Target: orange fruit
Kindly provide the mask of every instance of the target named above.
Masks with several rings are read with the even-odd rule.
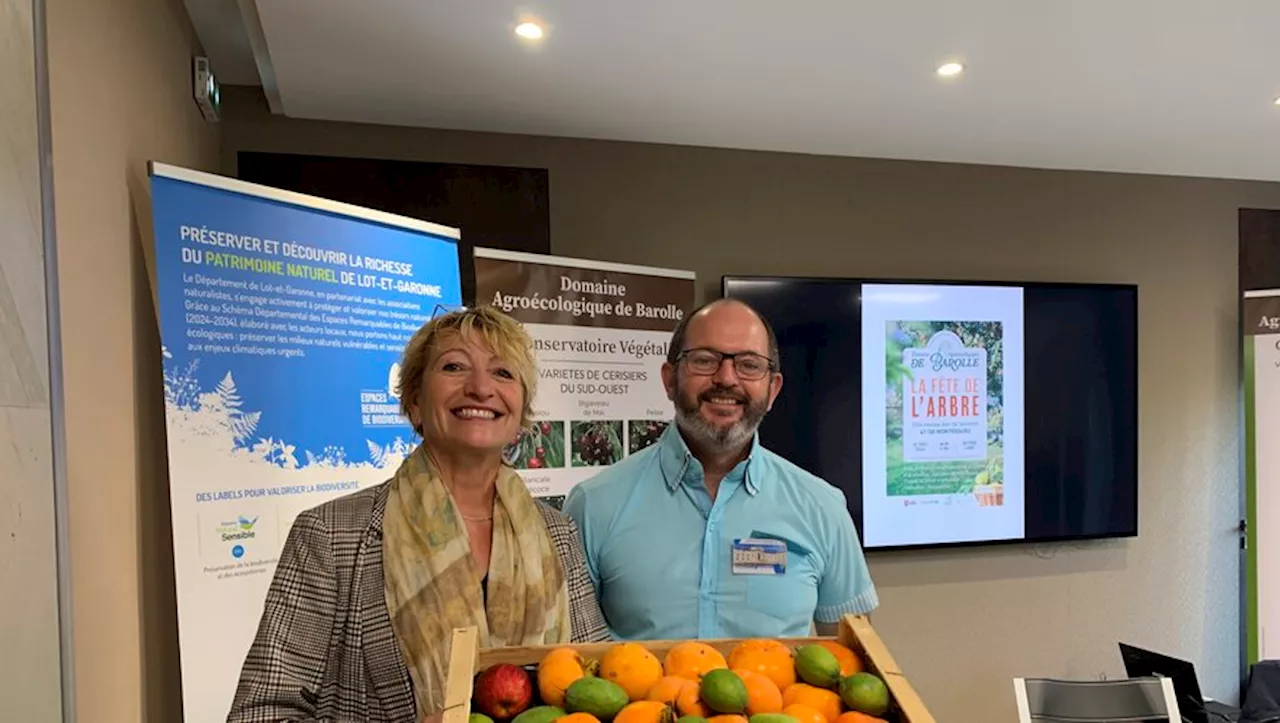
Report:
[[[816,711],[824,717],[826,723],[833,723],[840,715],[842,711],[842,702],[839,694],[832,690],[821,688],[804,683],[795,683],[782,691],[784,708],[798,704]]]
[[[600,660],[597,676],[618,684],[624,689],[631,701],[643,700],[648,692],[663,676],[663,666],[657,657],[640,644],[631,641],[610,646]]]
[[[683,679],[682,687],[677,697],[676,706],[677,711],[680,716],[695,716],[706,718],[712,717],[712,711],[701,701],[699,684],[696,680]]]
[[[809,706],[801,704],[793,704],[783,707],[782,713],[793,717],[800,723],[831,723],[822,713]]]
[[[663,676],[649,690],[645,696],[646,700],[662,702],[674,706],[685,684],[689,680],[676,676]]]
[[[715,715],[708,719],[708,723],[748,723],[748,718],[742,715],[732,714],[723,714],[719,715]]]
[[[746,710],[746,715],[750,716],[761,713],[778,713],[782,711],[783,705],[783,699],[780,689],[766,676],[753,670],[743,669],[732,669],[741,679],[746,687],[748,695]]]
[[[578,712],[563,716],[557,719],[555,723],[602,723],[595,716],[584,712]]]
[[[569,685],[585,675],[584,661],[576,650],[570,647],[559,647],[548,652],[538,664],[536,678],[540,696],[547,704],[559,707],[564,705],[565,691]]]
[[[886,723],[885,719],[877,718],[863,713],[852,711],[841,714],[834,723]],[[566,719],[560,718],[555,723],[561,723]]]
[[[670,706],[657,701],[639,700],[630,703],[621,709],[613,719],[613,723],[671,723],[673,716]]]
[[[840,663],[841,675],[846,677],[862,671],[863,667],[860,659],[854,650],[840,643],[830,640],[821,640],[816,643],[832,652]]]
[[[697,681],[704,674],[710,670],[729,667],[723,655],[714,648],[704,643],[693,641],[684,641],[673,646],[667,653],[663,662],[663,672],[669,676],[677,676]]]
[[[739,660],[742,656],[762,652],[781,652],[790,655],[790,649],[779,641],[772,639],[757,638],[744,640],[737,644],[731,651],[728,657],[729,667],[738,667]]]
[[[796,672],[791,650],[777,640],[754,639],[741,642],[731,651],[728,661],[729,666],[736,670],[742,669],[755,671],[768,677],[781,691],[796,682]]]

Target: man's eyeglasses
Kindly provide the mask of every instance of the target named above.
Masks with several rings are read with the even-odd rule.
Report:
[[[739,378],[750,381],[762,379],[773,370],[773,363],[768,357],[752,352],[741,352],[734,354],[724,353],[708,349],[692,349],[681,352],[679,359],[683,360],[690,372],[704,376],[714,375],[720,368],[725,359],[732,360],[735,372]]]

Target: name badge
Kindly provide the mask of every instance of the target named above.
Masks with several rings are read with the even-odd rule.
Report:
[[[739,538],[732,542],[732,574],[767,575],[785,575],[787,558],[786,543],[780,540],[765,539]]]

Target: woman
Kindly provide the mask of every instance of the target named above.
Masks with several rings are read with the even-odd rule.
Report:
[[[530,341],[520,324],[492,308],[462,310],[434,319],[417,332],[405,349],[399,386],[401,408],[423,440],[388,482],[306,511],[295,520],[280,559],[255,640],[247,656],[228,720],[233,723],[324,720],[416,723],[442,711],[451,630],[475,625],[485,647],[538,645],[607,640],[609,635],[588,575],[576,526],[559,512],[532,498],[519,476],[502,462],[502,449],[530,424],[536,377]]]

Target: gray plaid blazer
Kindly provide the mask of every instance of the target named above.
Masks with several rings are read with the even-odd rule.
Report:
[[[325,722],[330,723],[419,723],[410,677],[396,641],[384,595],[382,528],[389,483],[385,483],[329,502],[300,514],[291,528],[266,597],[263,615],[242,670],[228,718],[229,723]],[[552,507],[538,503],[568,579],[573,642],[607,641],[610,636],[587,571],[582,545],[575,524]]]

